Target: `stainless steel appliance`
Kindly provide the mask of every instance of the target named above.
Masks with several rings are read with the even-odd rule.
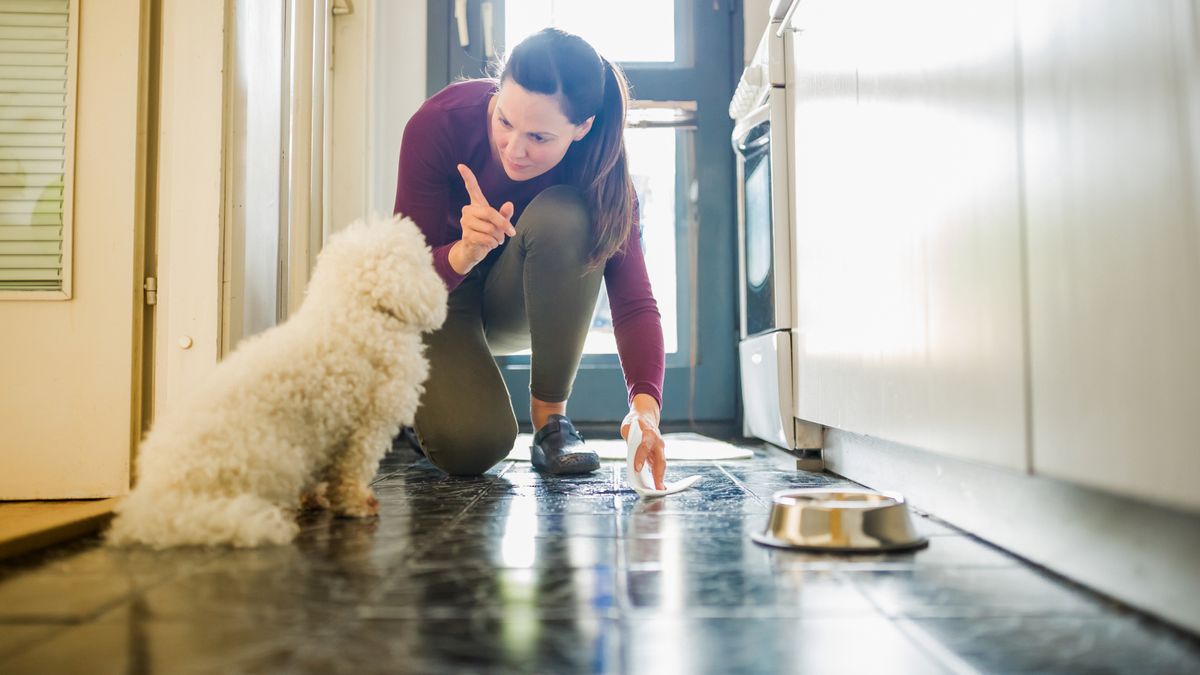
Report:
[[[730,106],[730,116],[736,121],[732,140],[737,157],[738,197],[738,227],[741,336],[739,351],[743,405],[744,433],[790,450],[797,449],[792,400],[792,352],[791,347],[792,309],[791,212],[787,133],[789,128],[784,85],[785,60],[783,39],[778,34],[786,3],[772,5],[772,17],[751,61],[743,73]]]

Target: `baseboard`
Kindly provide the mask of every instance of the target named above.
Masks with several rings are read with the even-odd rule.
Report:
[[[826,431],[824,457],[828,470],[875,489],[900,491],[918,508],[1072,580],[1197,634],[1200,630],[1200,515],[1175,511],[1055,480],[938,455],[928,451],[832,429]]]
[[[113,509],[119,500],[115,498],[89,500],[0,502],[0,559],[21,555],[37,549],[93,533],[101,528],[111,519]]]

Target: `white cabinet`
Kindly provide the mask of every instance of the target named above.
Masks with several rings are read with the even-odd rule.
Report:
[[[1200,129],[1195,2],[1051,2],[1032,0],[1020,4],[1030,329],[1033,463],[1037,472],[1168,504],[1200,509],[1200,285]]]
[[[1015,14],[1012,2],[962,3],[956,1],[818,0],[796,11],[801,31],[790,38],[793,165],[794,260],[796,276],[795,411],[798,418],[972,460],[1018,469],[1027,468],[1026,412],[1018,146]]]

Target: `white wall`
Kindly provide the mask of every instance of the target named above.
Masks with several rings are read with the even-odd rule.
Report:
[[[426,79],[426,6],[424,2],[389,2],[377,0],[358,0],[352,13],[335,17],[334,37],[333,142],[331,201],[332,232],[340,229],[357,218],[371,212],[389,216],[392,212],[400,142],[405,123],[425,99]]]
[[[425,2],[377,2],[375,32],[376,39],[373,81],[377,94],[374,98],[375,116],[368,199],[371,208],[390,215],[394,205],[399,149],[404,125],[425,100],[426,80],[427,19]]]
[[[749,63],[753,56],[756,47],[768,23],[770,0],[744,0],[743,6],[744,20],[744,63]]]

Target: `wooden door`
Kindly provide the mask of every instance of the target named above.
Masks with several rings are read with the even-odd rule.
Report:
[[[72,235],[63,245],[69,247],[69,295],[4,293],[0,300],[0,499],[56,499],[106,497],[128,491],[131,453],[140,425],[141,340],[143,317],[143,264],[146,106],[143,74],[148,54],[147,5],[140,0],[65,1],[77,40],[76,77],[67,79],[75,99],[74,134],[66,133],[65,144],[74,161],[65,181]],[[8,2],[0,11],[35,14],[41,3]]]

